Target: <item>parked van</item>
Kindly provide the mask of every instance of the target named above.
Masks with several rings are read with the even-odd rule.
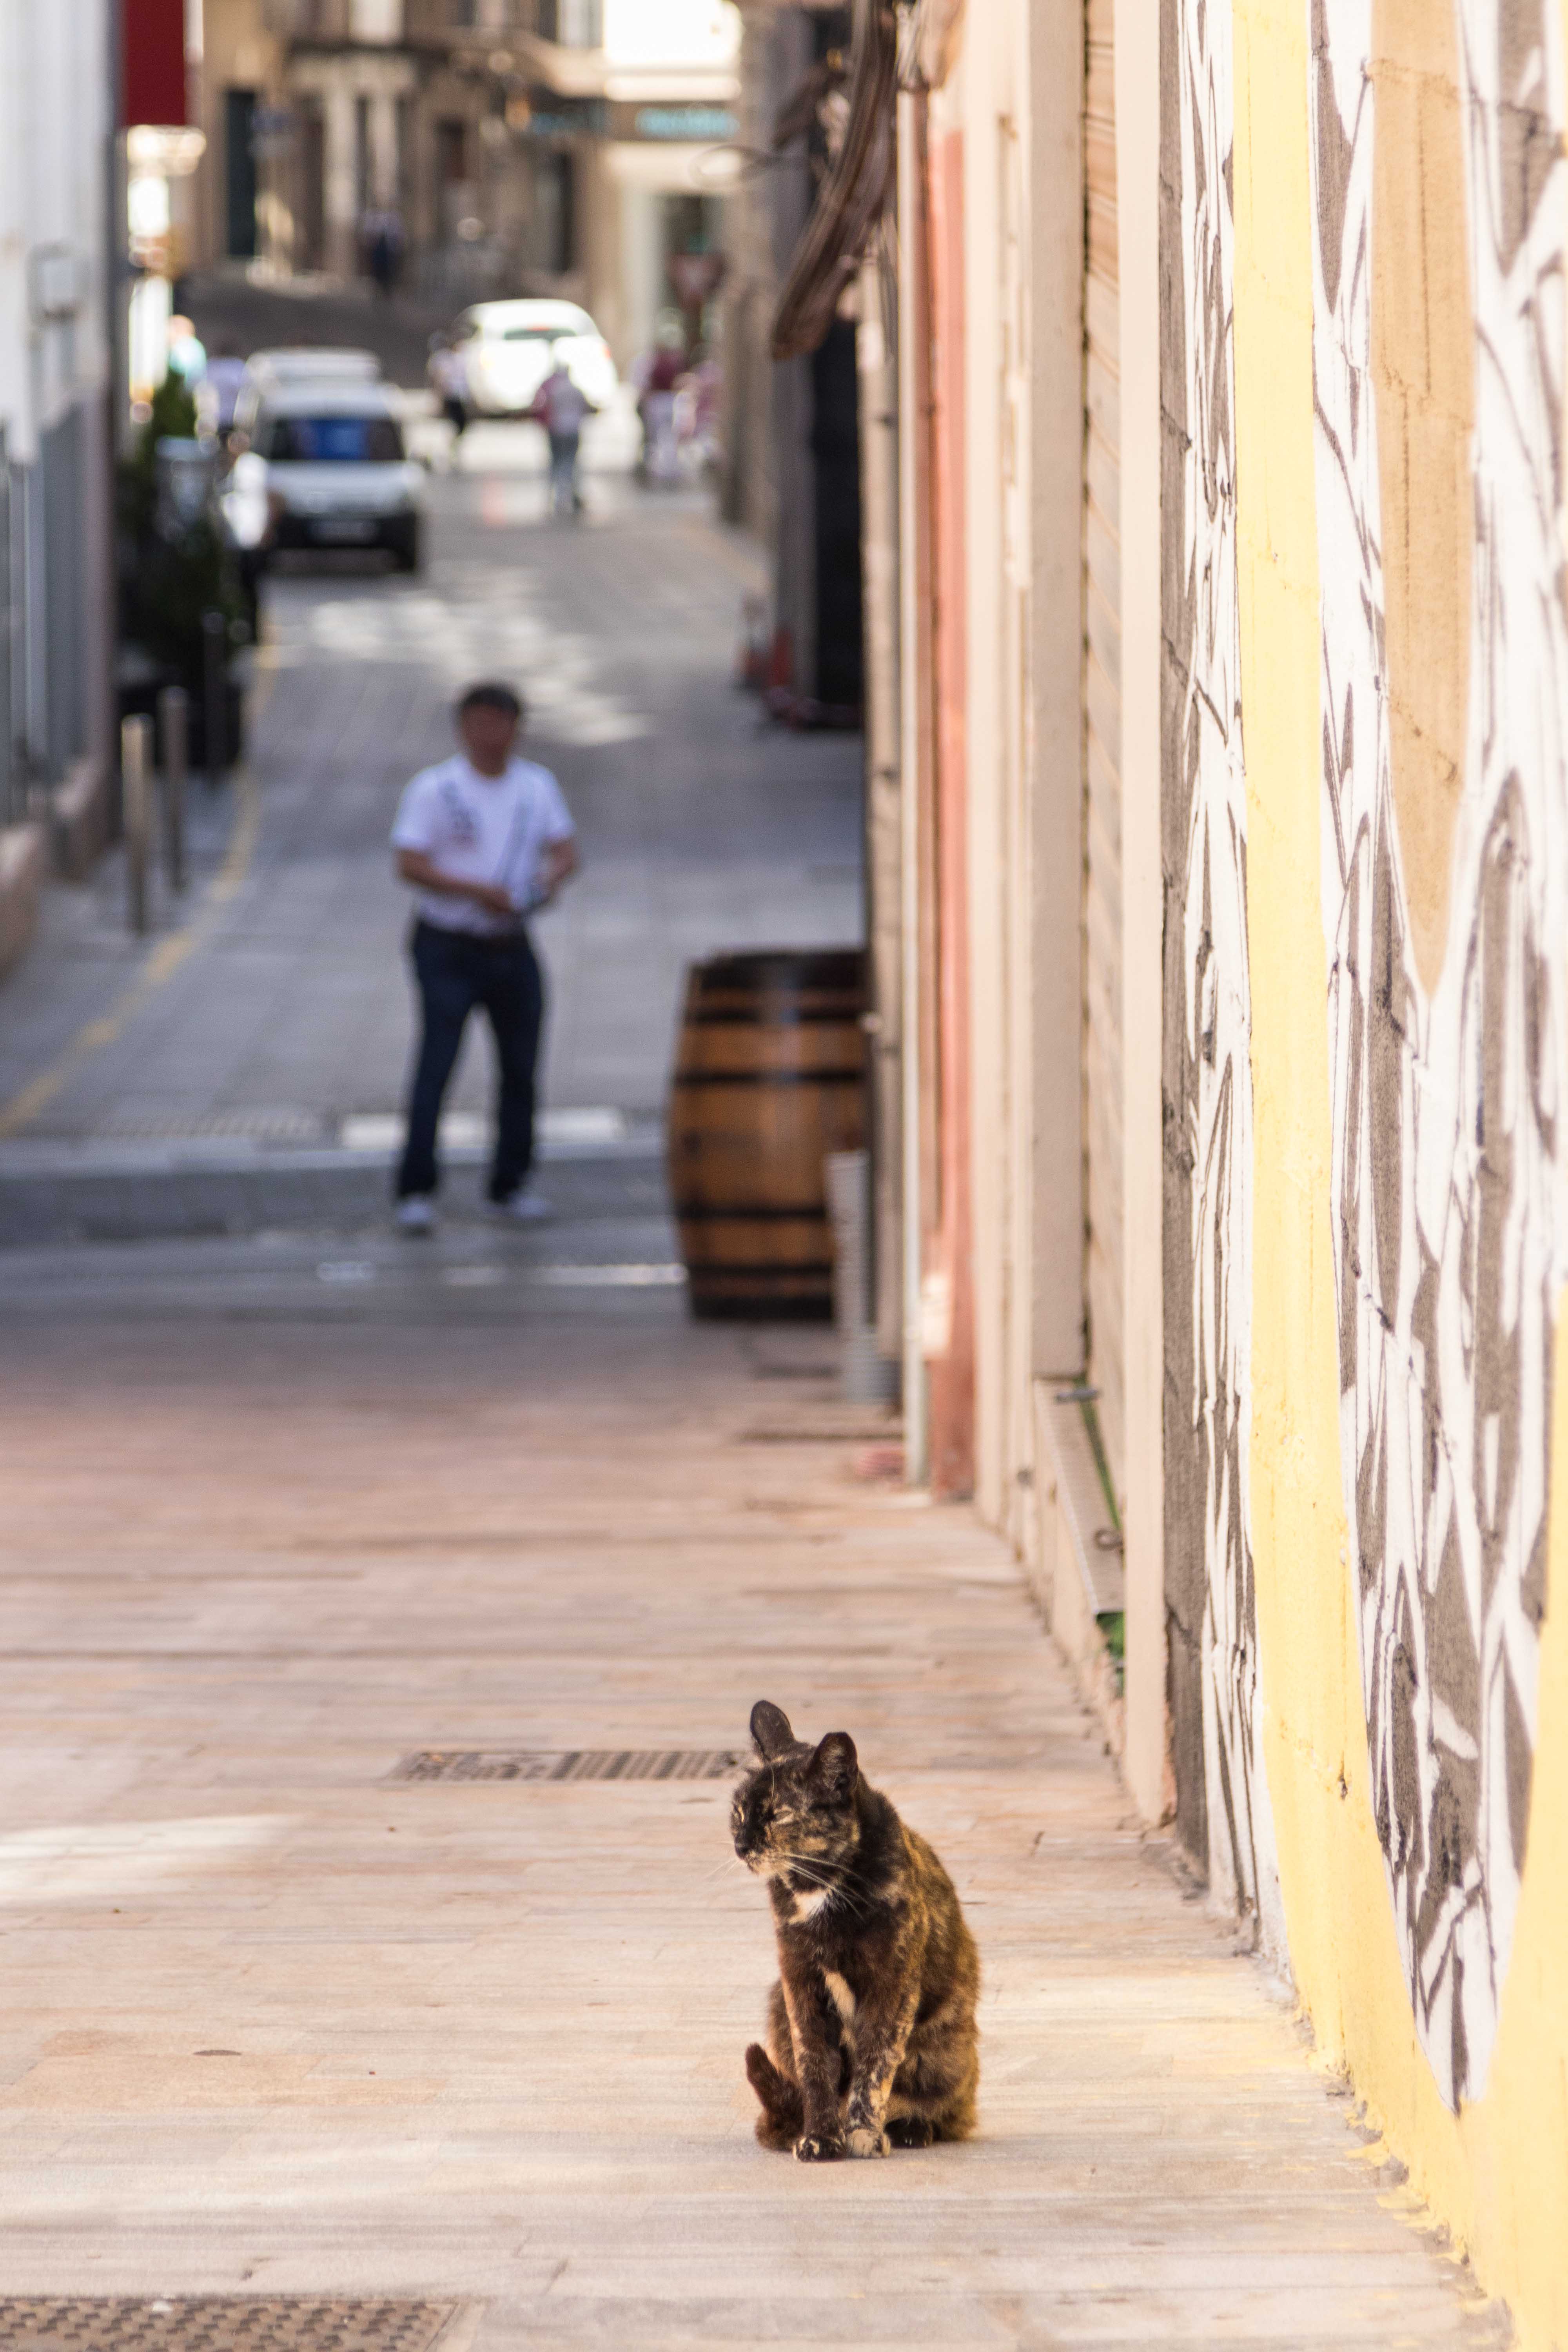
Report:
[[[384,547],[405,572],[416,572],[422,563],[426,469],[406,457],[396,391],[384,383],[338,380],[280,383],[268,390],[252,415],[247,448],[232,469],[230,498],[253,511],[259,498],[266,513],[265,550]]]

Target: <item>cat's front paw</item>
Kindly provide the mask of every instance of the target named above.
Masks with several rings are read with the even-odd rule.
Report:
[[[864,2126],[852,2128],[847,2137],[847,2147],[848,2155],[855,2158],[879,2158],[889,2156],[890,2145],[887,2132]]]
[[[824,2162],[839,2160],[845,2154],[844,2141],[837,2135],[807,2133],[796,2141],[794,2151],[797,2159],[805,2162]]]

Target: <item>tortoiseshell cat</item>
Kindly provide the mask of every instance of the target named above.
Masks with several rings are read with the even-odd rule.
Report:
[[[738,1787],[731,1811],[735,1852],[750,1870],[769,1879],[781,1970],[769,1999],[766,2049],[753,2042],[745,2053],[746,2072],[763,2108],[756,2137],[770,2149],[790,2147],[804,2161],[886,2156],[891,2145],[913,2148],[966,2137],[973,2128],[979,2065],[975,2016],[980,1963],[953,1886],[933,1850],[859,1774],[855,1745],[847,1733],[831,1733],[815,1747],[796,1740],[781,1709],[762,1700],[752,1709],[750,1728],[762,1761]]]

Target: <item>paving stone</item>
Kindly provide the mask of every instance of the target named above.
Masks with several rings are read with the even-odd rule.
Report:
[[[1160,1841],[1144,1836],[1002,1547],[966,1513],[856,1482],[836,1421],[828,1334],[692,1327],[677,1294],[444,1287],[480,1244],[454,1231],[423,1260],[368,1243],[369,1283],[321,1284],[308,1236],[9,1254],[8,1305],[26,1353],[0,1423],[8,1537],[0,1573],[0,2293],[457,2299],[471,2316],[471,2349],[784,2346],[1499,2346],[1507,2325],[1385,2193],[1274,1985],[1176,1881]],[[939,1847],[963,1895],[984,1962],[982,2128],[973,2143],[871,2165],[805,2168],[756,2147],[741,2060],[773,1969],[764,1899],[729,1855],[723,1779],[393,1777],[414,1753],[733,1750],[762,1694],[811,1731],[850,1727],[868,1772]]]

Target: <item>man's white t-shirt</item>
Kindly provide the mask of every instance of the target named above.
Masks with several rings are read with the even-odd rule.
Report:
[[[500,777],[482,777],[460,753],[414,776],[405,792],[391,836],[393,848],[423,852],[451,879],[500,885],[508,890],[520,917],[539,900],[542,851],[573,836],[575,829],[555,777],[545,768],[514,756]],[[419,890],[416,902],[419,919],[435,927],[488,937],[504,935],[517,925],[467,898]]]

